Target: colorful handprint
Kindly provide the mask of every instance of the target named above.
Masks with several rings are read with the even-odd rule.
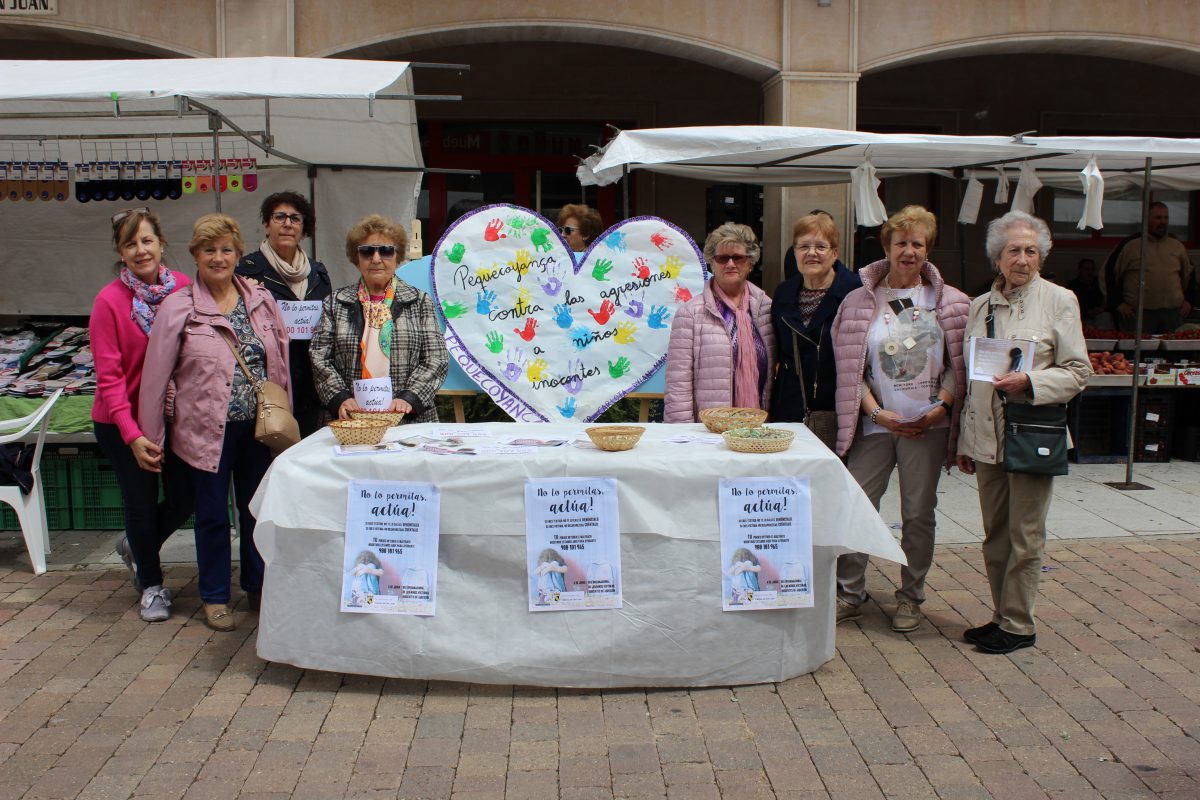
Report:
[[[563,288],[562,277],[565,273],[565,269],[561,266],[556,264],[547,271],[548,277],[544,283],[539,280],[539,284],[547,296],[556,298]]]
[[[549,238],[550,232],[546,227],[537,227],[531,233],[530,241],[537,251],[544,252],[548,252],[553,248]]]
[[[519,348],[512,348],[507,351],[505,358],[498,362],[502,369],[504,377],[509,381],[516,381],[521,374],[523,365],[525,361],[523,351]]]
[[[687,288],[687,287],[681,284],[677,284],[675,295],[675,301],[678,303],[686,303],[692,299],[692,293]]]
[[[545,371],[548,366],[548,362],[543,358],[539,358],[530,362],[526,368],[526,375],[531,384],[543,379],[545,375]]]
[[[568,377],[563,381],[562,386],[569,394],[573,395],[578,394],[582,387],[583,381],[584,362],[581,360],[576,361],[568,361]]]
[[[668,327],[667,320],[671,317],[671,313],[663,306],[653,305],[647,322],[649,327],[655,329],[662,329]]]
[[[622,321],[617,326],[615,340],[618,344],[629,344],[636,341],[635,336],[637,328],[635,323],[628,321]]]
[[[530,342],[536,337],[537,319],[530,317],[526,319],[524,328],[514,328],[513,331],[519,335],[525,342]]]
[[[564,419],[571,419],[576,413],[577,403],[576,398],[572,396],[565,399],[562,405],[556,406],[556,408]]]
[[[645,294],[643,290],[640,297],[636,298],[630,298],[623,312],[628,316],[637,319],[641,317],[644,311],[644,304],[643,299]]]
[[[643,280],[650,277],[650,269],[649,264],[645,257],[638,256],[633,263],[633,270],[632,275],[637,278]]]
[[[452,303],[447,300],[443,300],[441,304],[443,315],[448,319],[452,319],[461,316],[466,313],[467,309],[465,305],[458,303]]]
[[[508,266],[512,268],[518,275],[517,281],[522,281],[526,275],[531,265],[531,256],[529,251],[524,249],[518,249],[515,254],[515,259],[507,262]]]
[[[668,256],[660,268],[660,273],[673,280],[677,278],[682,270],[684,263],[682,259],[677,255]]]
[[[614,379],[618,379],[622,377],[630,371],[631,365],[629,361],[625,356],[620,356],[615,363],[609,359],[608,364],[609,375]]]
[[[571,313],[569,305],[562,303],[554,306],[555,320],[556,324],[563,329],[569,329],[573,323],[573,319]]]
[[[573,345],[579,351],[585,350],[592,342],[592,335],[591,331],[582,325],[578,325],[570,331],[569,335]]]
[[[524,235],[530,227],[536,224],[535,220],[531,217],[520,215],[515,215],[509,218],[508,223],[510,230],[515,237],[520,237]]]
[[[489,331],[486,337],[486,346],[489,351],[494,354],[499,354],[503,348],[503,335],[495,331]]]
[[[608,273],[613,269],[613,263],[611,260],[599,259],[594,266],[591,274],[594,279],[598,281],[608,281]]]
[[[526,309],[531,305],[532,297],[532,292],[527,287],[523,286],[518,289],[515,305],[517,309]]]
[[[588,308],[588,313],[594,318],[597,324],[604,325],[608,322],[612,314],[615,310],[615,307],[611,300],[605,299],[602,303],[598,312]]]
[[[604,238],[603,242],[605,246],[612,250],[619,252],[624,252],[628,249],[627,235],[621,231],[613,231]]]
[[[492,242],[498,241],[503,236],[500,232],[503,227],[503,222],[497,218],[493,218],[488,224],[485,229],[484,235],[485,241]]]
[[[494,305],[497,298],[496,292],[485,289],[477,292],[476,312],[486,316],[496,309]]]
[[[454,243],[450,249],[443,252],[451,262],[457,264],[461,263],[466,251],[466,246],[462,243]]]
[[[660,231],[651,235],[650,240],[653,245],[660,251],[672,247],[673,243],[666,231]]]

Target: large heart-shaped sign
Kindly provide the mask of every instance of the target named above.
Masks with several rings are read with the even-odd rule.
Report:
[[[672,320],[679,306],[701,293],[707,274],[702,255],[690,237],[671,223],[655,217],[634,217],[607,230],[578,262],[552,223],[529,209],[495,204],[470,213],[449,228],[438,243],[431,266],[434,295],[447,321],[446,337],[451,353],[467,353],[474,363],[466,371],[478,381],[486,375],[510,393],[512,402],[500,404],[514,419],[591,421],[643,381],[665,360]]]

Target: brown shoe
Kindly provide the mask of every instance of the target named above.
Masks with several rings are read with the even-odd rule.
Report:
[[[258,613],[261,608],[261,592],[250,592],[246,593],[248,611]]]
[[[213,630],[221,632],[226,632],[233,631],[237,625],[233,614],[226,604],[214,604],[204,603],[205,622]]]

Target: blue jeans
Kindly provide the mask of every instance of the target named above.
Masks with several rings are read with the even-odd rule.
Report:
[[[170,451],[166,449],[162,474],[145,471],[140,468],[130,446],[126,445],[116,425],[93,421],[94,432],[100,448],[111,463],[122,497],[126,535],[136,567],[138,580],[143,587],[162,585],[163,579],[159,554],[162,545],[186,520],[192,511],[193,499],[188,466]],[[165,501],[159,502],[160,477],[165,494]]]
[[[231,590],[231,544],[228,505],[229,486],[232,477],[236,505],[240,523],[240,585],[243,591],[260,593],[263,585],[264,563],[253,542],[255,520],[249,509],[249,503],[271,462],[270,451],[254,439],[255,421],[227,421],[217,472],[213,473],[189,467],[195,489],[196,505],[195,537],[199,578],[199,592],[203,602],[211,604],[229,603]]]

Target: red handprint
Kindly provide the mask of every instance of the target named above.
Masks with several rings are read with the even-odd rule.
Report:
[[[651,243],[660,251],[669,248],[673,245],[673,242],[665,232],[657,232],[651,236]]]
[[[516,333],[526,342],[530,342],[535,338],[536,332],[537,320],[533,318],[527,318],[525,325],[523,329],[515,328],[512,330]]]
[[[650,275],[650,269],[647,260],[643,257],[637,257],[633,263],[634,269],[633,276],[640,279],[647,279]]]
[[[500,219],[496,218],[489,222],[485,229],[484,237],[486,241],[491,242],[499,241],[500,235],[499,231],[503,228],[503,223]]]
[[[605,299],[601,305],[599,312],[588,309],[588,313],[592,316],[599,325],[605,325],[609,320],[612,314],[615,310],[615,306],[611,300]]]
[[[681,303],[686,303],[692,299],[692,294],[686,287],[680,284],[677,284],[677,288],[675,294],[675,301]]]

